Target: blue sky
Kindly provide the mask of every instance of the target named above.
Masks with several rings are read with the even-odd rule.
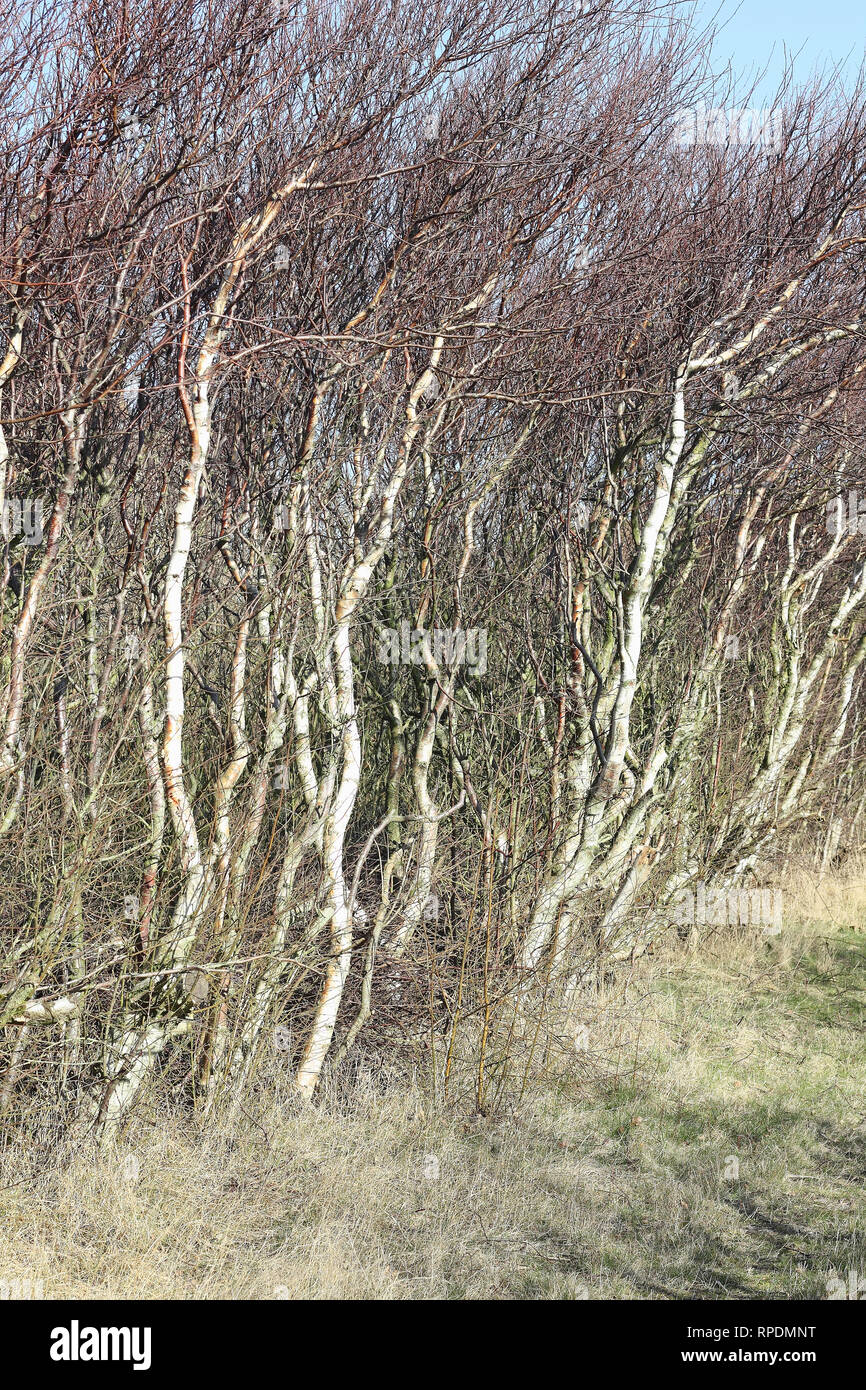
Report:
[[[769,97],[774,93],[785,64],[785,54],[795,58],[795,75],[803,81],[819,66],[846,62],[846,75],[853,77],[861,63],[866,45],[866,0],[782,0],[727,0],[699,0],[698,17],[707,22],[718,12],[720,25],[729,20],[718,36],[714,52],[718,66],[723,66],[730,60],[736,72],[750,71],[755,75],[767,64],[768,72],[758,90]]]

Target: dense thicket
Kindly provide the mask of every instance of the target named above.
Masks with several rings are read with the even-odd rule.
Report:
[[[263,1045],[285,1053],[304,1095],[355,1046],[427,1048],[440,1080],[470,1056],[481,1106],[518,1079],[548,1005],[554,1031],[579,1026],[581,987],[599,967],[643,949],[701,882],[778,890],[787,857],[809,848],[826,862],[856,842],[864,804],[862,701],[866,580],[863,378],[866,107],[859,95],[789,93],[768,118],[684,122],[683,111],[730,110],[704,69],[702,42],[654,8],[625,3],[303,2],[13,4],[3,23],[0,205],[2,600],[0,639],[0,1047],[3,1109],[37,1085],[110,1133],[152,1075],[167,1068],[202,1106],[245,1095]]]

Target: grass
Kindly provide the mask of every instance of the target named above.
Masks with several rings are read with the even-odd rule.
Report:
[[[125,1145],[107,1154],[82,1148],[52,1152],[34,1131],[34,1148],[8,1147],[0,1165],[0,1280],[42,1280],[45,1298],[411,1298],[656,1299],[825,1298],[832,1272],[866,1271],[864,975],[866,952],[859,898],[848,926],[833,926],[807,900],[780,937],[743,941],[720,936],[692,957],[674,949],[638,963],[626,990],[587,999],[589,1047],[553,1064],[513,1112],[482,1120],[458,1105],[432,1108],[417,1087],[361,1061],[350,1080],[328,1086],[316,1106],[302,1110],[285,1100],[284,1077],[261,1091],[255,1116],[232,1130],[154,1111],[138,1117]]]

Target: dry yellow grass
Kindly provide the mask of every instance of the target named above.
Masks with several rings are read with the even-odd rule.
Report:
[[[328,1084],[314,1107],[298,1107],[275,1060],[239,1123],[231,1128],[152,1109],[140,1113],[122,1146],[105,1154],[85,1145],[51,1148],[47,1132],[33,1124],[33,1148],[8,1143],[0,1167],[0,1279],[42,1281],[45,1297],[175,1298],[653,1298],[824,1297],[832,1271],[864,1270],[863,966],[866,959],[863,886],[800,885],[798,906],[780,938],[739,940],[720,933],[695,956],[673,948],[639,964],[627,989],[587,999],[587,1050],[557,1056],[514,1111],[481,1120],[464,1104],[432,1107],[417,1082],[358,1061],[350,1075]],[[843,915],[847,926],[832,925],[828,913]]]

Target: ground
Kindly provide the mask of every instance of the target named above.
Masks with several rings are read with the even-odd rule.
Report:
[[[866,1294],[864,965],[866,934],[813,919],[788,925],[779,938],[719,939],[693,955],[677,945],[639,964],[624,995],[619,985],[587,1002],[587,1033],[571,1058],[559,1056],[516,1105],[483,1119],[464,1102],[436,1106],[404,1076],[385,1076],[369,1057],[310,1109],[287,1104],[279,1085],[234,1127],[206,1127],[193,1117],[144,1115],[111,1153],[7,1145],[0,1168],[0,1293],[38,1287],[45,1298],[283,1298],[824,1299],[834,1277]]]

